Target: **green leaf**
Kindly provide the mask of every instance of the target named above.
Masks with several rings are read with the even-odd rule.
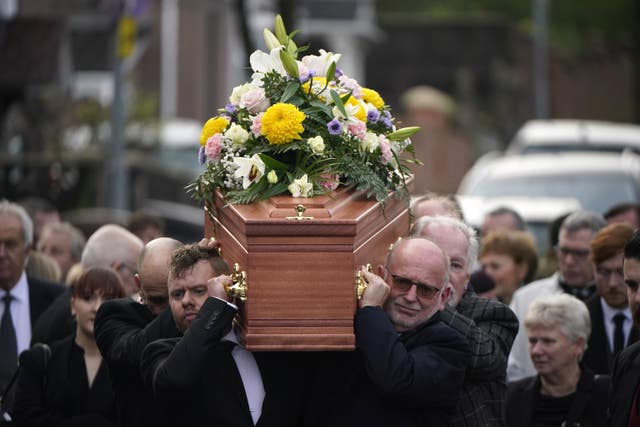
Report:
[[[289,166],[263,153],[260,153],[259,156],[265,164],[268,167],[275,170],[287,170]]]
[[[394,141],[402,141],[412,136],[418,132],[422,128],[415,126],[411,127],[406,127],[395,131],[387,135],[387,139]]]
[[[292,97],[300,87],[300,83],[297,81],[290,81],[285,88],[279,101],[284,103]]]
[[[335,80],[335,75],[336,65],[335,61],[332,61],[328,69],[327,70],[326,76],[326,80],[329,81]]]
[[[346,111],[344,107],[344,104],[342,100],[336,91],[332,89],[330,92],[331,98],[333,99],[334,103],[338,109],[344,116],[344,117],[348,117]]]
[[[327,117],[332,118],[331,108],[322,102],[320,101],[314,100],[309,103],[312,108],[313,106],[313,110],[318,111],[324,112]]]

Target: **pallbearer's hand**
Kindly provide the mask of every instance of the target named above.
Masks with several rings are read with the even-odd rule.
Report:
[[[372,306],[383,306],[390,292],[390,287],[381,277],[373,273],[367,271],[363,268],[361,271],[364,278],[368,284],[359,302],[359,307]]]

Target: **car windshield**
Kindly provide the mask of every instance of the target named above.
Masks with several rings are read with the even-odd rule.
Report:
[[[479,196],[516,196],[539,197],[572,197],[578,199],[584,209],[603,212],[609,207],[617,203],[638,201],[638,190],[632,178],[618,174],[592,174],[594,175],[550,176],[522,177],[489,179],[481,182],[472,189],[469,194]]]

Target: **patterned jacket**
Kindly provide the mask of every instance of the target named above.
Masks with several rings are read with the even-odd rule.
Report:
[[[471,354],[471,361],[466,373],[462,397],[456,409],[456,415],[449,420],[449,426],[504,426],[503,414],[506,391],[506,371],[508,356],[514,339],[518,330],[518,319],[510,308],[501,302],[480,297],[468,288],[455,309],[448,305],[442,313],[441,320],[462,334],[467,340]]]

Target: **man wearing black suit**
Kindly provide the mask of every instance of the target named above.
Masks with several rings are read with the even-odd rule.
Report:
[[[167,278],[172,252],[182,246],[182,242],[162,236],[147,243],[140,255],[135,278],[141,291],[142,304],[129,298],[106,301],[100,308],[95,318],[94,329],[97,344],[109,368],[109,372],[115,395],[119,426],[140,426],[157,427],[165,425],[162,410],[149,410],[154,404],[152,393],[145,390],[140,373],[140,360],[144,346],[157,339],[176,337],[180,335],[173,320],[168,304]]]
[[[625,349],[620,353],[614,364],[611,384],[609,404],[610,420],[610,426],[619,427],[636,426],[640,425],[640,404],[639,400],[640,372],[640,340]],[[640,294],[639,290],[640,280],[640,230],[637,230],[624,247],[624,278],[627,289],[628,302],[632,314],[634,325],[640,325]]]
[[[219,257],[216,248],[206,248],[196,245],[187,245],[174,252],[171,262],[168,282],[169,302],[176,325],[185,335],[181,338],[158,340],[148,345],[144,350],[141,362],[141,372],[146,385],[152,389],[160,404],[166,408],[168,422],[172,425],[244,427],[257,426],[272,426],[291,427],[299,425],[302,394],[299,385],[303,379],[288,354],[275,352],[251,353],[243,349],[232,326],[237,310],[236,306],[228,302],[223,283],[230,281],[229,276],[218,276],[228,272],[227,264]]]
[[[625,243],[633,235],[633,227],[623,223],[614,223],[600,230],[591,241],[591,250],[596,288],[597,292],[585,301],[590,314],[592,330],[582,362],[596,374],[610,374],[613,363],[617,355],[622,349],[636,341],[640,335],[637,327],[633,325],[631,312],[628,306],[626,285],[624,284],[623,269],[623,252]]]
[[[425,237],[433,241],[449,256],[451,272],[450,281],[452,288],[452,293],[447,305],[441,315],[442,321],[462,334],[468,342],[472,356],[465,378],[462,398],[456,409],[456,414],[447,421],[449,426],[504,426],[503,416],[506,391],[506,371],[508,356],[519,327],[518,319],[509,307],[498,301],[481,298],[468,286],[470,271],[473,267],[477,258],[478,246],[474,230],[460,220],[448,217],[437,216],[418,218],[412,230],[412,235]]]
[[[59,294],[65,289],[61,286],[27,277],[24,269],[32,246],[33,238],[33,223],[24,209],[20,206],[3,199],[0,203],[0,393],[5,389],[17,368],[18,355],[28,348],[31,339],[32,327],[40,315]]]

